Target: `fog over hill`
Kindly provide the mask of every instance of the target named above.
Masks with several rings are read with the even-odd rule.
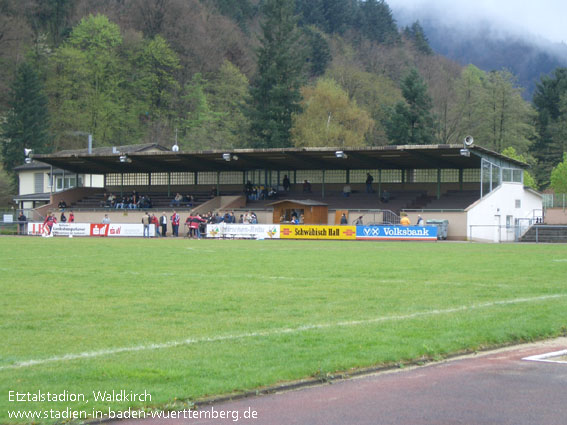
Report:
[[[537,83],[543,75],[547,75],[557,67],[567,66],[567,32],[560,21],[567,11],[567,3],[554,0],[543,0],[535,4],[519,1],[512,3],[507,0],[492,3],[487,0],[449,2],[445,0],[434,0],[426,3],[421,0],[388,0],[398,25],[403,27],[419,20],[426,33],[432,48],[438,53],[453,59],[464,65],[471,63],[486,71],[508,69],[518,77],[518,84],[526,89],[524,97],[530,100]]]

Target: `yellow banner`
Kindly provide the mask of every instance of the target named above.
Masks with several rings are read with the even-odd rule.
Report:
[[[356,240],[356,226],[335,226],[313,225],[280,225],[280,238],[285,239],[322,239],[345,240]]]

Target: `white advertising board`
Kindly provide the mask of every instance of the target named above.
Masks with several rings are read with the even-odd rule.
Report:
[[[212,238],[239,238],[262,239],[279,239],[280,235],[280,225],[266,225],[230,224],[220,223],[218,224],[207,224],[207,237]]]

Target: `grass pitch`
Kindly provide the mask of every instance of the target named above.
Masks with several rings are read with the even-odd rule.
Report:
[[[0,238],[1,295],[0,300],[0,423],[61,422],[57,414],[70,409],[92,417],[93,409],[104,413],[132,408],[161,408],[180,400],[193,401],[205,396],[252,389],[279,382],[363,367],[442,357],[449,354],[503,344],[555,336],[567,330],[567,245],[490,245],[466,243],[399,243],[312,241],[241,241],[168,239],[24,238]],[[9,401],[9,393],[39,393],[85,395],[85,401]],[[151,401],[94,401],[93,392],[151,393]],[[33,419],[8,417],[15,411],[47,412],[51,409],[55,415]]]

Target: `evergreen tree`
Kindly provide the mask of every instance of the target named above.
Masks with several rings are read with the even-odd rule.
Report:
[[[404,35],[413,42],[416,49],[420,52],[427,55],[432,55],[434,53],[429,44],[429,42],[422,27],[418,20],[411,25],[411,27],[404,28]]]
[[[301,98],[300,90],[305,62],[305,57],[300,42],[300,34],[296,24],[297,20],[294,14],[294,0],[267,0],[264,6],[265,20],[262,24],[261,46],[258,50],[258,72],[251,88],[251,102],[248,111],[251,123],[251,132],[254,137],[253,146],[260,148],[286,147],[291,145],[290,138],[290,131],[292,124],[292,114],[299,111]]]
[[[360,31],[363,36],[373,41],[380,43],[384,43],[395,42],[399,40],[398,30],[390,8],[384,0],[368,0],[359,2],[358,13],[357,12],[356,26]]]
[[[14,184],[16,176],[12,169],[23,163],[25,158],[24,149],[33,149],[35,153],[49,153],[49,120],[47,106],[48,102],[43,90],[43,85],[33,67],[27,63],[23,63],[18,69],[15,80],[12,85],[12,92],[10,102],[10,110],[6,120],[2,127],[2,159],[4,168],[14,179]]]
[[[348,29],[352,27],[357,8],[357,4],[356,0],[297,0],[297,11],[301,18],[301,25],[314,25],[329,34],[337,33],[342,34]]]
[[[405,102],[399,102],[391,113],[389,121],[386,124],[386,130],[388,137],[393,144],[429,144],[434,141],[435,127],[435,121],[431,112],[432,102],[430,97],[427,92],[427,86],[415,68],[406,75],[401,84],[401,89]]]
[[[532,151],[538,162],[538,167],[536,175],[540,184],[547,185],[552,168],[560,162],[567,149],[567,142],[564,137],[567,133],[567,68],[557,68],[551,77],[543,77],[536,87],[533,100],[537,113],[536,125],[538,134],[537,142],[532,147]]]
[[[316,77],[322,75],[325,71],[332,58],[330,48],[322,33],[317,29],[313,27],[304,27],[303,30],[307,51],[307,59],[310,77]]]

